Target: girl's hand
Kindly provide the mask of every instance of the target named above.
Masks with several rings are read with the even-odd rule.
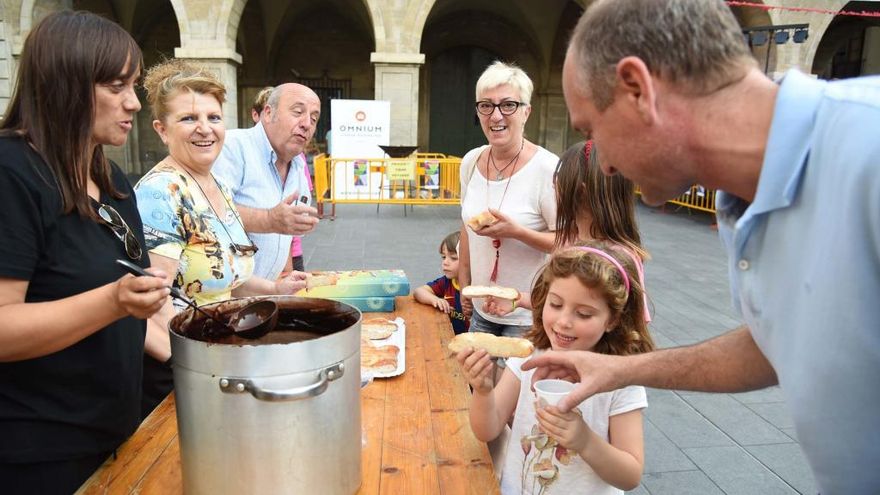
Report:
[[[473,311],[473,306],[471,298],[461,295],[460,298],[462,310],[463,315],[467,318],[471,318]]]
[[[542,407],[536,403],[537,420],[542,431],[555,440],[560,445],[573,452],[581,452],[588,444],[592,433],[577,409],[564,413],[554,406]]]
[[[433,302],[433,306],[440,311],[445,312],[443,313],[449,314],[452,309],[448,301],[443,298],[436,297]]]
[[[143,276],[137,277],[127,274],[116,281],[115,295],[116,303],[126,314],[141,319],[147,319],[162,308],[170,292],[165,280],[167,276],[164,272],[150,268],[146,270],[153,275],[152,277]]]
[[[493,390],[494,384],[494,376],[495,364],[485,350],[476,350],[470,348],[460,351],[455,357],[461,365],[465,375],[470,385],[476,393],[488,394]]]
[[[511,313],[515,309],[514,302],[506,299],[499,299],[492,296],[487,296],[484,301],[482,308],[486,313],[501,317]]]
[[[275,282],[275,294],[286,295],[293,294],[306,287],[306,281],[307,273],[298,271],[291,271],[289,274]]]
[[[497,221],[493,224],[482,228],[475,232],[478,235],[488,237],[495,239],[510,238],[514,238],[518,236],[518,232],[522,227],[514,221],[508,216],[495,209],[488,209],[496,217]]]

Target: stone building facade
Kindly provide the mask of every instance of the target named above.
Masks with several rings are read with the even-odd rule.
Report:
[[[0,0],[0,110],[4,110],[14,86],[15,64],[31,26],[50,11],[66,8],[92,11],[112,19],[129,31],[142,47],[146,66],[168,57],[188,58],[213,68],[228,87],[228,100],[224,108],[228,128],[251,126],[249,111],[251,99],[262,87],[290,81],[302,82],[316,89],[325,105],[317,140],[321,144],[329,125],[330,98],[375,99],[391,101],[391,145],[418,145],[420,150],[458,155],[485,141],[473,114],[474,84],[482,69],[496,59],[515,62],[527,71],[535,83],[532,115],[526,129],[528,138],[557,153],[579,138],[570,128],[561,90],[561,68],[567,38],[588,0],[244,0]],[[770,75],[777,76],[792,66],[826,78],[880,72],[880,19],[833,15],[840,10],[880,10],[880,2],[848,2],[844,0],[774,0],[772,6],[811,8],[833,13],[738,7],[732,8],[744,29],[775,25],[808,24],[808,38],[801,43],[765,44],[753,47],[754,55]],[[130,173],[143,173],[166,153],[151,126],[148,108],[138,115],[135,133],[124,148],[109,150],[110,155]]]

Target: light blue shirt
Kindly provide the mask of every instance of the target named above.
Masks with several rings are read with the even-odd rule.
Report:
[[[880,493],[880,344],[880,77],[851,79],[827,83],[791,70],[783,80],[779,91],[756,195],[751,205],[729,194],[717,194],[719,230],[729,256],[729,271],[734,305],[749,325],[756,342],[775,369],[799,438],[822,494]]]
[[[261,122],[248,129],[227,130],[223,149],[212,169],[215,175],[231,189],[235,204],[254,208],[269,209],[277,205],[285,198],[298,192],[298,196],[306,196],[308,205],[311,201],[308,183],[304,172],[306,164],[299,155],[290,162],[290,169],[283,185],[275,163],[277,156],[270,143]],[[255,258],[254,275],[272,280],[280,275],[290,255],[291,235],[272,233],[249,233],[251,238],[258,248]]]

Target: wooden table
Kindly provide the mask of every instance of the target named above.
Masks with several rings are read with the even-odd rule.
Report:
[[[469,389],[458,364],[445,348],[453,335],[448,317],[431,307],[416,303],[411,297],[397,297],[397,311],[387,314],[367,314],[371,316],[402,317],[406,323],[406,371],[398,377],[375,380],[363,390],[361,396],[363,429],[366,435],[366,446],[362,453],[362,483],[358,494],[498,494],[499,490],[487,446],[473,437],[468,420]],[[175,405],[173,393],[158,406],[130,439],[119,448],[116,459],[110,458],[78,490],[77,494],[111,493],[178,494],[183,492]]]

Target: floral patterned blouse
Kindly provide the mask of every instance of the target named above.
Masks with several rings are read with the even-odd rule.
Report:
[[[174,285],[178,287],[192,300],[199,305],[230,299],[232,290],[243,284],[253,274],[253,255],[239,255],[234,252],[232,245],[237,244],[245,246],[251,245],[232,201],[232,196],[228,188],[218,181],[218,185],[227,202],[225,218],[218,218],[207,199],[192,178],[162,161],[142,178],[135,187],[138,209],[142,218],[147,248],[151,253],[179,260],[179,266]]]

